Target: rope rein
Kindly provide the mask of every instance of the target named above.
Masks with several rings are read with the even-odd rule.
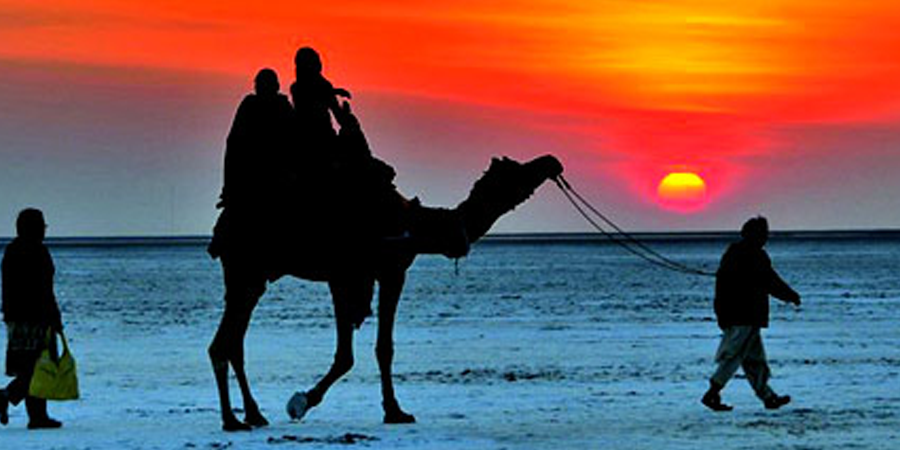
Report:
[[[700,276],[715,277],[715,273],[695,267],[691,267],[662,255],[628,233],[603,214],[575,190],[561,174],[554,181],[568,200],[576,210],[590,225],[604,236],[630,253],[656,266],[676,272]],[[590,213],[594,215],[614,230],[617,234],[607,231]]]

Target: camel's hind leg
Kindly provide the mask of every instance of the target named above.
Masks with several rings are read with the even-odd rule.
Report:
[[[405,280],[405,272],[401,270],[387,274],[382,274],[379,279],[378,333],[375,351],[380,370],[384,415],[384,422],[389,424],[414,423],[416,417],[403,411],[400,407],[395,395],[392,378],[392,366],[394,353],[393,344],[393,332],[397,308]]]
[[[301,419],[309,409],[318,405],[332,385],[344,375],[350,371],[354,364],[353,345],[355,313],[363,301],[368,301],[371,297],[373,281],[369,280],[363,282],[359,281],[349,282],[330,282],[329,286],[331,291],[334,309],[336,325],[336,350],[333,362],[329,370],[312,389],[304,393],[296,393],[288,403],[288,413],[295,419]]]
[[[244,366],[244,341],[253,310],[265,289],[265,280],[261,279],[251,283],[245,273],[237,272],[230,268],[225,268],[226,291],[225,300],[226,306],[219,326],[208,351],[216,380],[220,403],[224,431],[243,431],[250,430],[252,426],[264,426],[269,424],[259,411],[257,404],[251,393]],[[238,421],[231,408],[228,381],[228,371],[229,363],[235,372],[242,394],[245,413],[245,422]]]

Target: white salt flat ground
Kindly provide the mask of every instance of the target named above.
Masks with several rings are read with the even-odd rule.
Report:
[[[11,410],[11,424],[0,430],[0,449],[410,448],[559,449],[566,448],[655,449],[900,449],[900,245],[894,241],[840,245],[825,243],[772,243],[771,252],[778,268],[803,293],[806,304],[799,310],[773,302],[772,327],[763,334],[775,377],[772,385],[795,400],[781,411],[764,411],[743,379],[735,379],[725,391],[726,400],[737,407],[733,413],[715,414],[699,405],[719,336],[709,310],[712,282],[648,269],[611,247],[509,245],[481,246],[453,275],[452,264],[434,257],[417,261],[401,307],[397,336],[397,389],[402,405],[419,418],[417,425],[382,425],[378,381],[372,346],[377,318],[367,322],[357,337],[357,366],[301,423],[290,423],[282,408],[293,391],[310,387],[331,361],[333,335],[325,286],[289,280],[274,284],[258,309],[247,343],[248,369],[261,406],[273,425],[250,433],[230,434],[220,432],[214,384],[205,353],[222,305],[219,269],[196,248],[104,249],[53,249],[60,270],[58,291],[81,374],[83,400],[51,404],[51,413],[66,423],[60,431],[28,432],[22,407]],[[694,263],[715,264],[724,243],[664,245],[662,250]]]

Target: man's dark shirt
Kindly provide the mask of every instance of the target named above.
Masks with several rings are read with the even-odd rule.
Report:
[[[716,276],[716,288],[714,306],[719,326],[723,328],[731,326],[746,325],[764,328],[768,326],[769,314],[769,294],[788,302],[798,294],[786,284],[773,269],[769,256],[762,248],[743,240],[730,245],[721,260]]]

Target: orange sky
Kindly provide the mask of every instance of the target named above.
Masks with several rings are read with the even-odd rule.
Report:
[[[596,114],[615,108],[740,114],[762,120],[774,113],[785,119],[867,119],[895,106],[900,63],[895,53],[900,43],[900,6],[891,1],[840,2],[768,0],[736,5],[718,1],[501,1],[497,2],[343,1],[336,7],[310,6],[309,2],[269,1],[264,8],[244,2],[212,1],[156,1],[151,3],[92,0],[29,2],[0,0],[0,57],[5,58],[249,73],[266,64],[286,69],[295,46],[309,42],[325,51],[334,76],[349,79],[358,87],[398,90],[424,95],[457,97],[465,100],[570,111],[573,105]]]
[[[0,59],[8,64],[55,64],[72,69],[89,66],[213,74],[249,79],[261,66],[274,66],[288,84],[293,51],[300,45],[313,45],[324,54],[327,77],[352,90],[509,111],[530,128],[578,140],[578,145],[558,150],[577,164],[576,174],[582,177],[612,177],[638,201],[652,203],[657,182],[669,171],[693,170],[706,178],[711,207],[748,189],[748,180],[760,180],[766,159],[787,148],[803,147],[803,138],[781,136],[781,132],[807,127],[892,127],[900,121],[900,5],[895,1],[840,2],[819,0],[722,2],[717,0],[621,1],[599,0],[405,1],[344,1],[334,4],[288,1],[251,2],[189,1],[123,2],[119,0],[57,0],[34,2],[0,0]]]

